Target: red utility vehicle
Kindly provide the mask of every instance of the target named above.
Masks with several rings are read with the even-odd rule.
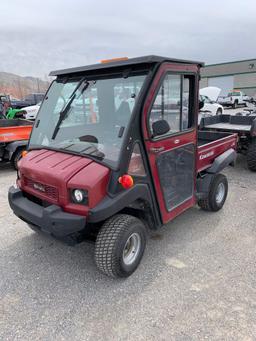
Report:
[[[197,126],[199,105],[198,96],[199,73],[202,63],[179,60],[155,56],[148,56],[52,72],[50,76],[58,76],[51,85],[43,102],[40,113],[35,122],[28,147],[28,154],[20,160],[17,183],[17,188],[11,187],[9,191],[9,203],[15,214],[27,223],[32,229],[45,232],[73,244],[86,238],[95,240],[95,258],[98,268],[108,275],[115,277],[127,277],[138,267],[146,245],[146,228],[157,229],[197,203],[205,210],[214,211],[221,209],[226,199],[228,189],[227,178],[219,172],[234,161],[236,156],[236,134],[199,131]]]
[[[21,119],[15,119],[11,120],[7,119],[1,119],[0,122],[0,161],[10,161],[16,170],[17,168],[17,164],[21,157],[22,153],[26,148],[28,141],[32,128],[32,122]]]

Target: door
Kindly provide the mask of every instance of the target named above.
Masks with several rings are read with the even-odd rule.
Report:
[[[195,180],[196,138],[196,128],[198,104],[197,73],[197,66],[184,67],[178,67],[175,65],[163,65],[156,78],[149,93],[149,97],[146,101],[143,114],[144,124],[144,137],[155,188],[157,198],[163,222],[165,223],[172,219],[188,208],[195,204]],[[169,131],[157,136],[154,130],[155,122],[165,120],[169,126]]]

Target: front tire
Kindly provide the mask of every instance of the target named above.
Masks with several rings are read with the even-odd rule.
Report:
[[[22,152],[26,150],[26,148],[19,148],[13,155],[11,161],[11,163],[15,170],[18,170],[18,163],[19,161],[22,157]]]
[[[104,223],[99,232],[96,240],[95,251],[95,261],[98,268],[101,271],[105,274],[112,277],[128,277],[136,270],[142,258],[146,244],[146,233],[144,224],[137,218],[126,214],[119,214],[110,218]]]
[[[215,212],[221,209],[225,203],[228,192],[228,182],[226,177],[222,174],[217,174],[215,175],[214,175],[210,184],[210,186],[207,197],[204,199],[199,199],[198,204],[203,210],[207,211],[211,211]]]
[[[216,113],[216,115],[222,115],[223,111],[222,113],[222,109],[219,108]]]
[[[248,148],[246,157],[247,159],[247,163],[249,170],[254,171],[256,171],[256,139],[252,140]]]
[[[233,109],[237,109],[238,107],[238,101],[236,99],[233,105]]]

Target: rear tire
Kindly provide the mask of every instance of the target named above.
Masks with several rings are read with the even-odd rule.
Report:
[[[18,148],[20,149],[16,150],[12,157],[11,162],[11,163],[15,170],[18,170],[18,163],[19,161],[22,157],[22,152],[26,150],[26,148]]]
[[[248,148],[247,153],[247,157],[246,155],[247,161],[247,163],[249,170],[254,171],[256,171],[256,139],[252,140]]]
[[[198,200],[198,204],[203,210],[207,211],[211,211],[215,212],[221,209],[225,203],[228,192],[228,182],[226,177],[222,174],[218,174],[214,175],[210,184],[209,190],[208,193],[207,198]]]
[[[238,101],[236,99],[233,105],[233,109],[237,109],[238,105]]]
[[[223,111],[222,113],[222,109],[219,108],[216,113],[216,115],[222,115]]]
[[[142,258],[146,244],[146,233],[144,224],[137,218],[126,214],[119,214],[110,218],[105,222],[100,230],[96,240],[95,251],[95,261],[98,268],[101,271],[105,274],[112,277],[128,277],[136,270]]]

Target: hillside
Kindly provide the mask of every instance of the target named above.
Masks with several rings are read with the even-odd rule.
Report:
[[[41,92],[45,92],[47,89],[49,85],[49,81],[44,81],[38,78],[32,77],[24,77],[20,76],[10,73],[4,72],[0,72],[0,93],[3,93],[8,94],[15,98],[19,99],[23,99],[22,98],[30,93]]]

